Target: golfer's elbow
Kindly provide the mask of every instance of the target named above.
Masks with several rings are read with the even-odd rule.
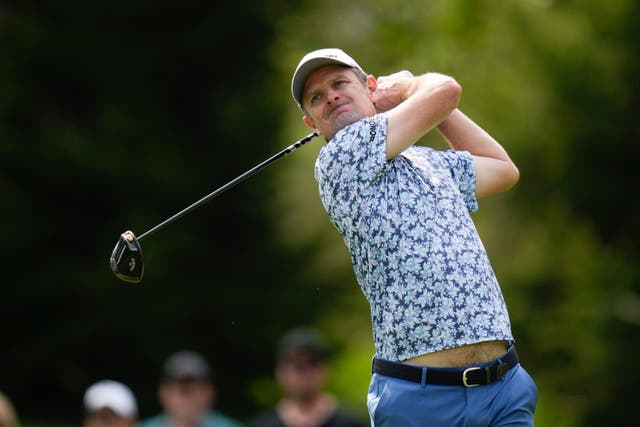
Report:
[[[504,190],[507,190],[511,188],[516,185],[519,180],[520,176],[520,172],[517,166],[513,162],[509,162],[509,166],[507,171],[505,174],[505,180],[506,186]]]
[[[513,187],[519,181],[520,175],[519,169],[517,167],[510,159],[505,161],[501,161],[501,166],[500,168],[498,186],[497,184],[496,192],[501,192],[506,191]]]
[[[443,74],[435,73],[428,73],[414,79],[408,88],[409,94],[406,98],[410,98],[412,94],[417,95],[417,98],[429,105],[437,105],[440,111],[449,113],[455,109],[460,101],[462,92],[462,88],[454,78]]]
[[[520,176],[518,168],[510,160],[482,159],[478,160],[476,172],[476,196],[479,198],[506,191],[514,186],[518,181]]]

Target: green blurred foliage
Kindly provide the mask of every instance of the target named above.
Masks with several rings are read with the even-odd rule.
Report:
[[[366,418],[365,398],[373,349],[368,307],[356,283],[343,242],[324,214],[313,176],[313,161],[323,141],[317,140],[143,242],[147,272],[140,286],[120,284],[111,274],[106,261],[119,233],[130,227],[139,234],[309,132],[289,94],[289,76],[304,52],[321,47],[341,47],[376,77],[406,68],[416,73],[436,71],[454,76],[463,87],[461,109],[502,142],[521,170],[521,182],[509,192],[484,199],[474,217],[505,293],[521,358],[539,386],[540,397],[536,420],[538,426],[632,426],[640,352],[639,180],[634,165],[640,134],[637,77],[640,73],[640,5],[633,1],[471,0],[288,1],[208,2],[191,0],[169,5],[140,0],[101,2],[61,1],[0,5],[0,195],[3,283],[0,301],[0,388],[11,396],[25,423],[77,423],[83,387],[105,376],[125,381],[137,392],[143,416],[156,412],[155,387],[161,363],[168,353],[186,346],[204,352],[218,370],[221,409],[244,419],[277,401],[279,391],[272,377],[273,343],[288,327],[313,323],[327,335],[337,350],[329,386],[349,408]],[[445,148],[438,135],[427,135],[420,143]]]

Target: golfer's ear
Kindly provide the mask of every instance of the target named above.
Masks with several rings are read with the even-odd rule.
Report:
[[[366,82],[368,86],[373,85],[373,89],[375,90],[377,86],[377,78],[373,75],[369,74],[368,76],[367,74],[367,80]]]
[[[376,91],[377,89],[377,79],[372,75],[368,75],[367,78],[366,85],[369,92],[371,98]]]
[[[316,131],[317,129],[315,126],[315,125],[311,119],[306,116],[303,116],[303,120],[305,124],[313,130]]]

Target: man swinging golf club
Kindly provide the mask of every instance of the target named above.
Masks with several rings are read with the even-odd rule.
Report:
[[[339,49],[321,49],[303,56],[292,77],[292,95],[304,114],[304,122],[315,131],[301,142],[320,134],[326,141],[316,160],[315,172],[323,205],[348,247],[359,284],[370,304],[376,353],[368,397],[368,407],[373,425],[394,427],[425,426],[532,426],[537,397],[536,385],[519,363],[506,306],[498,283],[469,213],[477,210],[477,198],[506,190],[517,182],[520,173],[501,145],[457,108],[462,89],[453,78],[432,72],[414,77],[405,72],[378,78],[365,74],[355,60]],[[112,269],[122,280],[139,281],[143,272],[139,239],[216,195],[217,191],[137,238],[131,233],[123,233],[111,256]],[[418,139],[436,128],[453,150],[441,151],[413,145]]]
[[[304,114],[304,122],[327,141],[318,154],[314,170],[321,198],[330,219],[341,234],[350,253],[355,275],[370,305],[376,354],[367,401],[372,425],[393,427],[432,426],[532,426],[538,392],[532,379],[519,364],[506,306],[498,283],[469,213],[477,210],[477,198],[506,190],[517,182],[520,173],[501,145],[457,108],[462,87],[452,78],[435,72],[413,77],[408,71],[377,79],[365,73],[355,60],[340,49],[321,49],[303,56],[292,77],[292,95]],[[418,139],[435,128],[453,149],[442,151],[413,145]]]

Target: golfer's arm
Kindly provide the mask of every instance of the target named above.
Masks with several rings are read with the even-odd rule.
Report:
[[[476,197],[482,197],[506,190],[514,185],[519,180],[519,171],[502,146],[490,135],[458,109],[455,109],[448,117],[439,124],[437,128],[453,149],[470,152],[474,157],[474,163],[476,178]]]
[[[392,159],[412,145],[425,134],[436,126],[443,120],[448,117],[458,104],[461,93],[461,88],[453,78],[439,74],[430,73],[404,80],[400,89],[404,100],[388,112],[387,145],[387,159]]]

